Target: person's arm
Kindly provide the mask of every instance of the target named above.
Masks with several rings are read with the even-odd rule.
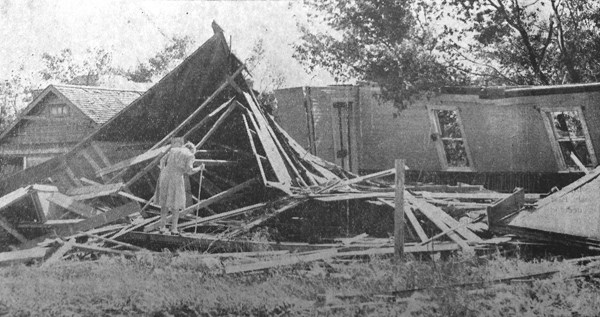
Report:
[[[205,165],[203,164],[197,167],[194,167],[195,157],[195,155],[194,154],[190,152],[190,156],[188,157],[186,169],[186,173],[192,175],[190,174],[194,174],[200,171],[205,169]]]
[[[167,158],[169,154],[169,152],[167,152],[160,160],[159,165],[159,169],[161,169],[161,170],[166,166]]]

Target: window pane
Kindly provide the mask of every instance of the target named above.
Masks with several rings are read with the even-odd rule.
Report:
[[[469,163],[465,146],[463,141],[451,140],[442,140],[443,144],[447,162],[448,166],[453,167],[468,167]]]
[[[446,110],[437,110],[435,112],[439,123],[440,129],[440,133],[443,138],[462,138],[462,135],[458,121],[458,114],[456,111]]]
[[[582,126],[578,111],[564,111],[562,112],[552,112],[551,114],[555,129],[557,134],[560,139],[565,138],[583,138],[584,135]]]
[[[577,166],[570,157],[570,153],[574,152],[578,159],[586,166],[592,166],[593,164],[588,150],[585,141],[569,142],[571,141],[565,141],[563,142],[559,142],[560,147],[566,164],[570,167],[577,167]]]

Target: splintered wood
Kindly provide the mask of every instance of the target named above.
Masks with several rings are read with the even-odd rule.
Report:
[[[457,196],[453,193],[414,191],[400,191],[404,198],[397,196],[389,179],[396,173],[394,169],[358,176],[311,154],[290,137],[259,102],[245,79],[245,66],[229,51],[222,34],[216,33],[213,39],[202,46],[171,73],[69,152],[47,163],[48,171],[35,166],[4,182],[4,188],[21,187],[6,192],[0,199],[0,229],[6,232],[10,244],[21,249],[51,247],[55,255],[50,257],[53,263],[76,253],[132,256],[139,252],[194,248],[206,252],[253,252],[261,250],[303,252],[326,249],[317,253],[285,254],[254,266],[226,268],[227,273],[245,272],[306,261],[323,260],[343,256],[365,256],[371,254],[388,254],[392,245],[388,233],[392,231],[394,199],[402,202],[396,222],[405,225],[406,239],[398,239],[406,252],[451,252],[459,248],[472,253],[476,244],[484,241],[444,210],[458,210],[453,201],[461,202],[468,211],[482,207],[506,196],[473,188]],[[183,137],[196,147],[196,164],[204,164],[206,169],[202,177],[192,176],[187,183],[188,207],[180,211],[179,236],[158,234],[161,207],[156,200],[160,177],[159,161],[172,149],[168,142],[174,137]],[[359,236],[365,232],[369,235],[342,243],[331,244],[335,239]],[[16,254],[15,258],[38,259],[39,252],[33,255]],[[34,183],[54,184],[55,188],[45,188]]]

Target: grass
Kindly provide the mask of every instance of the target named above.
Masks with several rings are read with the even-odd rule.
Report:
[[[177,253],[142,254],[133,259],[102,257],[96,261],[68,261],[46,268],[19,265],[0,269],[0,315],[21,316],[312,316],[385,316],[390,315],[423,316],[595,316],[600,309],[598,279],[568,279],[578,268],[566,263],[544,261],[534,262],[500,258],[488,261],[460,256],[442,261],[419,262],[412,260],[396,265],[388,259],[375,258],[367,262],[343,262],[326,265],[315,263],[275,269],[265,273],[228,276],[213,273],[220,265],[192,252]],[[551,278],[525,283],[492,285],[481,289],[451,288],[419,291],[397,301],[376,295],[404,289],[423,288],[469,282],[482,282],[509,276],[530,274],[548,270],[560,270]]]

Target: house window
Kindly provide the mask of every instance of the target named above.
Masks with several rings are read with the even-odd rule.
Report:
[[[432,138],[436,145],[442,166],[445,170],[468,171],[472,170],[472,162],[459,113],[458,108],[453,107],[449,108],[445,108],[431,109],[430,113],[434,130]]]
[[[50,105],[50,114],[53,116],[68,116],[69,114],[69,108],[67,105],[63,104],[57,104],[55,105]]]
[[[583,167],[593,167],[597,164],[596,159],[587,128],[580,107],[558,109],[548,108],[542,109],[543,118],[551,140],[555,156],[560,169],[564,171],[579,170]]]

